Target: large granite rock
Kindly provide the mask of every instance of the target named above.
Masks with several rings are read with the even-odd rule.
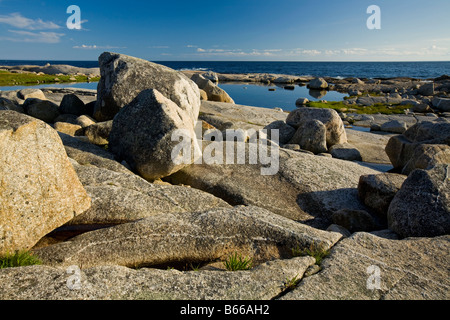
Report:
[[[428,170],[417,169],[410,174],[390,204],[387,216],[389,228],[403,237],[431,237],[448,234],[450,233],[450,187],[449,170],[450,164],[438,165]]]
[[[197,118],[200,106],[200,95],[199,90],[195,83],[189,79],[183,74],[167,67],[144,60],[120,54],[105,52],[99,58],[101,77],[98,87],[98,92],[97,103],[94,112],[94,118],[99,121],[103,121],[112,120],[119,110],[133,101],[140,92],[147,89],[153,89],[157,90],[168,99],[172,100],[182,110],[189,114],[190,117]]]
[[[58,266],[83,265],[84,268],[103,265],[119,265],[131,267],[150,266],[190,263],[196,264],[226,259],[230,254],[237,252],[252,258],[256,264],[272,259],[292,257],[292,249],[297,248],[302,249],[314,246],[319,249],[327,250],[341,238],[340,234],[312,228],[274,214],[262,208],[241,206],[233,208],[219,208],[207,211],[160,214],[133,222],[85,233],[65,242],[34,250],[32,251],[46,264]]]
[[[428,300],[449,300],[450,282],[448,275],[449,255],[445,253],[450,251],[450,236],[431,238],[413,238],[402,240],[389,240],[367,233],[357,233],[341,241],[332,248],[330,256],[323,260],[322,271],[312,276],[302,279],[297,288],[283,296],[282,299],[289,300]]]
[[[346,133],[342,120],[336,111],[331,109],[311,108],[298,108],[289,114],[286,120],[286,124],[293,126],[294,128],[298,128],[308,121],[313,120],[318,120],[322,122],[325,126],[327,130],[326,138],[327,146],[330,147],[336,144],[339,144],[347,142],[347,138]]]
[[[199,150],[194,128],[197,119],[190,113],[183,110],[156,90],[151,89],[142,91],[133,101],[120,110],[114,119],[109,138],[109,147],[119,160],[125,160],[133,170],[147,180],[155,180],[169,175],[192,163]],[[172,155],[175,148],[182,142],[173,140],[173,134],[179,135],[183,133],[183,138],[191,152],[191,157],[179,154]]]
[[[411,127],[401,135],[391,137],[386,147],[386,152],[395,168],[402,169],[413,156],[416,148],[421,144],[443,144],[450,145],[450,122],[443,120],[433,122],[429,121],[421,122],[416,124]]]
[[[247,271],[234,272],[212,271],[179,271],[174,269],[166,270],[143,268],[136,270],[119,266],[105,266],[82,269],[75,267],[64,269],[45,266],[36,266],[4,269],[0,270],[0,299],[5,300],[212,300],[269,300],[278,296],[287,290],[288,280],[295,279],[300,280],[308,267],[314,264],[314,257],[300,257],[287,260],[277,260],[268,262]],[[172,314],[179,314],[182,310],[178,310]]]
[[[1,178],[0,191],[0,254],[5,252],[30,248],[49,232],[90,208],[91,201],[79,180],[67,157],[60,139],[56,131],[41,121],[12,111],[0,111],[0,164],[0,174]]]

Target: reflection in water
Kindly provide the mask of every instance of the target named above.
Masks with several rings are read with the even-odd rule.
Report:
[[[327,95],[328,91],[324,90],[318,90],[310,89],[309,91],[309,95],[317,99],[321,99]]]

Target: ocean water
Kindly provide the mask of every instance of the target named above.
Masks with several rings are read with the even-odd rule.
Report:
[[[304,76],[308,75],[315,76],[344,77],[375,78],[410,77],[421,79],[435,78],[445,74],[450,75],[450,61],[440,62],[241,62],[219,61],[156,61],[156,62],[177,70],[209,70],[220,73],[271,73]],[[48,63],[53,64],[66,64],[81,67],[98,67],[98,61],[51,61],[11,60],[0,60],[0,65],[44,65]]]

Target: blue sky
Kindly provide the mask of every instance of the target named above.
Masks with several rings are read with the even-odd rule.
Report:
[[[49,0],[0,0],[0,59],[69,60],[96,60],[103,51],[119,52],[154,61],[172,60],[279,61],[417,61],[450,60],[450,0],[341,0],[279,0],[275,1],[259,0],[197,1],[193,0],[139,1]],[[67,29],[66,22],[70,15],[66,12],[68,5],[78,5],[81,10],[82,30]],[[381,10],[381,30],[369,30],[365,24],[370,15],[366,12],[369,5],[378,5]]]

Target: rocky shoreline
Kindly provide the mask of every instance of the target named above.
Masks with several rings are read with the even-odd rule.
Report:
[[[181,72],[136,58],[113,53],[103,53],[99,59],[101,79],[97,90],[65,89],[27,89],[0,93],[1,176],[0,193],[0,255],[24,249],[43,262],[39,265],[0,269],[0,299],[98,299],[317,300],[342,299],[449,300],[450,197],[449,176],[450,155],[449,78],[443,77],[429,81],[410,79],[340,79],[297,77],[278,75],[228,75],[200,72]],[[238,105],[216,84],[223,81],[267,82],[288,85],[306,85],[313,90],[334,90],[349,93],[345,110],[314,108],[302,103],[292,112]],[[239,133],[243,144],[233,142],[231,150],[245,152],[242,163],[221,162],[230,151],[215,138],[230,135],[229,129]],[[408,106],[403,114],[390,115],[353,113],[352,106],[383,104],[389,107]],[[268,156],[276,155],[277,171],[269,175],[262,174],[273,162],[251,162],[252,152],[264,141],[268,142]],[[180,141],[172,138],[180,130],[194,137],[183,150],[191,155],[188,162],[177,162],[172,153]],[[251,270],[227,271],[222,263],[237,253],[252,260]],[[199,150],[214,156],[214,163],[195,157]],[[351,124],[372,128],[370,133],[347,128]],[[269,129],[267,139],[261,132]]]

